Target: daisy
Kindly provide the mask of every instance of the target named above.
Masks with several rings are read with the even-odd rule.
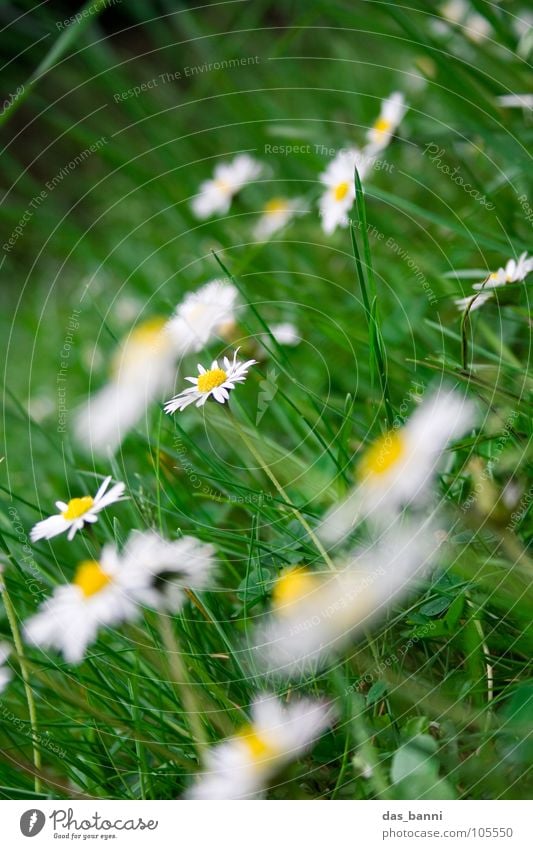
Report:
[[[197,352],[204,348],[213,337],[219,335],[225,338],[235,325],[235,316],[238,303],[238,292],[235,286],[222,279],[215,279],[201,287],[198,291],[187,294],[167,324],[167,332],[174,338],[182,353]]]
[[[427,500],[429,489],[437,473],[441,457],[449,442],[458,438],[473,426],[475,418],[473,404],[454,391],[442,390],[423,402],[403,427],[391,430],[380,437],[363,453],[358,466],[358,484],[348,497],[329,511],[325,518],[320,533],[326,543],[335,543],[349,533],[357,522],[369,518],[378,523],[386,523],[407,506],[422,504]]]
[[[270,325],[269,329],[272,335],[278,344],[285,346],[297,346],[301,340],[297,327],[293,324],[289,322],[282,322],[276,324]]]
[[[224,215],[229,211],[232,199],[245,185],[252,182],[258,178],[262,170],[262,165],[248,154],[239,154],[230,162],[223,162],[216,165],[212,179],[202,182],[198,194],[193,200],[191,205],[193,213],[198,219],[205,219],[216,213]]]
[[[263,695],[255,700],[251,707],[252,721],[236,735],[211,749],[206,756],[206,771],[199,779],[189,794],[189,798],[204,800],[223,800],[253,798],[265,792],[272,777],[283,767],[303,754],[333,723],[333,713],[331,707],[325,703],[303,698],[284,705],[275,695]]]
[[[505,266],[490,274],[487,280],[473,285],[473,288],[477,290],[483,289],[483,290],[502,286],[508,283],[522,282],[533,269],[533,256],[528,256],[527,252],[523,252],[520,256],[518,260],[513,259],[509,259]]]
[[[10,646],[6,643],[0,643],[0,693],[4,690],[11,678],[11,671],[5,666],[5,662],[10,654],[11,650]]]
[[[354,170],[356,164],[362,180],[369,162],[363,153],[355,149],[341,150],[320,176],[320,181],[327,187],[319,202],[319,207],[323,230],[328,235],[333,233],[337,226],[347,227],[348,223],[348,213],[355,199]]]
[[[105,457],[109,453],[115,453],[128,433],[139,421],[151,403],[158,401],[168,392],[175,378],[175,364],[183,346],[177,335],[167,331],[167,318],[155,317],[137,325],[122,344],[113,360],[112,376],[108,383],[76,411],[74,422],[75,435],[80,447]]]
[[[473,289],[478,291],[479,293],[455,300],[455,304],[461,312],[468,308],[472,311],[478,309],[492,297],[492,293],[490,290],[504,286],[509,283],[522,282],[533,269],[533,256],[528,256],[528,252],[523,252],[517,260],[513,259],[509,259],[505,266],[500,268],[495,272],[490,273],[488,277],[483,281],[472,285]]]
[[[242,363],[237,360],[238,348],[234,353],[233,362],[225,356],[223,360],[223,368],[219,366],[218,361],[214,360],[208,370],[198,363],[198,376],[184,378],[194,385],[184,390],[165,404],[164,409],[166,413],[173,413],[177,410],[182,410],[194,402],[197,408],[203,406],[210,397],[223,405],[229,397],[229,391],[235,389],[235,384],[245,382],[249,368],[258,361],[252,359]]]
[[[122,482],[115,484],[109,491],[108,488],[112,478],[108,476],[100,486],[94,497],[87,495],[70,499],[69,502],[57,501],[56,505],[60,512],[37,523],[30,532],[30,538],[33,543],[41,539],[49,539],[67,531],[67,537],[69,541],[73,539],[77,531],[82,529],[85,523],[94,523],[98,521],[98,513],[112,504],[125,499],[124,493],[126,485]]]
[[[58,587],[37,613],[28,620],[25,626],[25,635],[29,642],[43,649],[57,649],[69,663],[80,663],[88,646],[95,641],[99,628],[103,626],[115,626],[122,622],[136,620],[142,605],[178,612],[186,599],[185,588],[203,588],[206,584],[213,567],[213,550],[211,546],[186,536],[171,543],[152,531],[142,532],[134,531],[130,536],[122,554],[111,544],[104,547],[99,561],[89,560],[80,562],[71,583]]]
[[[289,199],[282,197],[274,197],[265,204],[262,214],[253,231],[254,238],[260,241],[267,240],[278,231],[284,227],[297,215],[305,210],[305,202],[300,198]]]
[[[366,550],[352,552],[338,571],[319,574],[304,567],[295,567],[282,574],[273,587],[272,610],[265,623],[257,629],[254,642],[254,659],[265,672],[291,678],[317,670],[337,655],[356,634],[365,629],[377,618],[385,615],[391,601],[399,599],[412,585],[414,580],[425,575],[438,548],[438,543],[426,524],[419,527],[410,524],[400,529],[396,528],[384,537],[381,543]]]
[[[401,122],[407,110],[403,93],[399,92],[394,92],[387,98],[382,103],[379,117],[367,133],[368,150],[376,153],[388,146],[397,128]]]

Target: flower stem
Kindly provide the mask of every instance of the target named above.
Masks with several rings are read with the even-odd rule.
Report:
[[[37,740],[37,735],[38,731],[36,707],[30,682],[28,669],[26,663],[22,641],[15,611],[6,587],[2,585],[1,594],[9,623],[24,685],[32,735],[33,762],[36,770],[40,773],[42,765],[41,758],[41,753],[38,747]],[[42,787],[39,775],[35,773],[34,780],[35,793],[40,793]]]
[[[196,750],[198,761],[201,765],[203,758],[203,750],[208,747],[209,742],[200,718],[201,711],[189,679],[188,673],[178,641],[174,633],[169,617],[163,614],[159,615],[159,629],[164,646],[166,650],[169,669],[176,690],[185,709],[187,722],[192,733],[192,737]]]
[[[234,415],[234,420],[240,436],[247,447],[284,500],[290,507],[296,518],[305,530],[327,565],[332,571],[336,571],[336,568],[324,547],[305,518],[297,508],[290,504],[290,500],[286,492],[269,467],[265,462],[245,432],[237,418]]]

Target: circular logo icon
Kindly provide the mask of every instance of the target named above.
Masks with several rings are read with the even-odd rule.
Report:
[[[44,826],[46,819],[45,815],[41,810],[35,809],[30,809],[23,813],[20,819],[20,829],[23,835],[27,837],[33,837],[40,833]]]

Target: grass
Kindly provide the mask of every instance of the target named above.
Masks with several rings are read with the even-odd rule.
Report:
[[[191,597],[181,615],[163,620],[148,609],[137,624],[102,633],[79,668],[18,643],[11,661],[15,679],[0,697],[0,797],[175,799],[188,789],[205,749],[247,722],[249,704],[266,682],[249,663],[245,648],[257,618],[268,609],[272,580],[286,564],[321,563],[313,532],[318,518],[350,486],[359,449],[413,409],[417,389],[447,382],[476,400],[481,426],[450,452],[438,485],[448,543],[441,568],[323,673],[279,690],[280,695],[325,694],[338,702],[338,723],[313,749],[274,780],[268,798],[527,798],[531,793],[531,575],[531,333],[528,283],[513,285],[462,324],[452,299],[469,293],[471,280],[455,277],[456,269],[494,270],[531,245],[531,225],[518,198],[530,192],[528,147],[533,137],[531,114],[498,106],[497,96],[528,91],[528,58],[517,54],[513,17],[525,11],[521,3],[474,4],[493,26],[490,38],[475,44],[459,26],[438,34],[435,4],[359,2],[223,3],[199,9],[163,1],[118,5],[63,32],[56,24],[73,14],[67,5],[12,3],[3,8],[6,93],[25,89],[2,113],[3,203],[0,209],[4,244],[18,225],[22,232],[3,257],[4,400],[0,530],[8,602],[0,605],[0,634],[12,643],[21,624],[58,583],[71,579],[76,564],[112,539],[122,543],[132,527],[191,533],[216,546],[220,563],[216,588]],[[85,455],[58,426],[57,377],[69,335],[66,392],[67,411],[104,382],[116,343],[138,319],[171,312],[183,294],[222,274],[233,277],[246,305],[238,328],[245,345],[260,335],[266,356],[227,408],[167,418],[156,403],[124,443],[112,467]],[[323,150],[362,144],[383,97],[403,89],[410,109],[385,157],[388,168],[371,171],[357,195],[353,227],[324,236],[316,208],[319,175],[331,159]],[[84,490],[97,472],[125,481],[132,499],[108,512],[92,533],[29,546],[28,530],[65,492]],[[227,216],[200,223],[191,216],[189,201],[218,161],[245,149],[267,164],[267,175],[239,195]],[[306,197],[310,210],[267,243],[254,242],[250,232],[266,199],[282,193]],[[303,342],[291,349],[277,345],[268,326],[282,319],[296,322]],[[273,368],[278,389],[257,426],[258,393]],[[486,208],[442,169],[460,173],[495,209]],[[244,57],[236,68],[185,71]],[[290,156],[268,152],[273,145],[299,146]],[[155,79],[138,97],[122,94]],[[511,484],[517,506],[502,497]],[[221,353],[215,344],[204,359]]]

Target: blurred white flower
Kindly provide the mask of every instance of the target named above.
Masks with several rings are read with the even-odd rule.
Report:
[[[263,208],[263,212],[253,231],[254,238],[258,240],[267,240],[273,235],[287,224],[297,215],[302,213],[306,209],[305,201],[300,198],[293,198],[275,197],[268,201]]]
[[[192,200],[191,207],[194,215],[200,219],[205,219],[215,214],[225,215],[230,209],[232,199],[245,185],[254,181],[261,175],[262,165],[248,154],[239,154],[230,162],[223,162],[216,165],[213,178],[203,182],[200,186],[198,195]]]
[[[177,308],[169,321],[166,329],[173,339],[175,345],[182,354],[200,351],[214,337],[218,335],[225,337],[235,324],[235,318],[238,301],[238,292],[235,286],[222,279],[216,279],[202,286],[198,291],[187,294],[182,302]]]
[[[533,256],[528,256],[527,250],[520,255],[519,260],[509,259],[505,266],[499,268],[496,272],[492,272],[486,281],[474,284],[473,289],[480,290],[484,290],[505,285],[507,283],[522,282],[533,269]]]
[[[214,360],[211,365],[210,369],[206,370],[202,365],[198,363],[198,376],[184,378],[194,385],[181,392],[165,404],[164,408],[166,413],[173,413],[178,410],[182,410],[194,402],[197,408],[203,406],[210,397],[223,405],[229,398],[229,392],[234,389],[236,383],[242,383],[246,380],[248,369],[258,361],[252,359],[242,363],[237,360],[238,348],[234,353],[233,362],[225,356],[223,360],[223,368],[219,366],[218,361]]]
[[[79,444],[88,451],[103,455],[116,451],[129,431],[139,422],[152,402],[159,401],[171,390],[175,377],[176,365],[179,358],[203,348],[212,338],[230,331],[234,324],[238,293],[234,286],[221,280],[214,280],[194,292],[187,294],[170,319],[152,318],[135,327],[120,348],[115,360],[112,379],[77,411],[74,422],[75,435]]]
[[[465,0],[450,0],[439,7],[439,11],[443,19],[448,23],[460,26],[468,38],[475,43],[485,40],[491,35],[492,28],[488,20],[483,16],[477,12],[472,10],[470,3]]]
[[[528,252],[523,252],[517,260],[513,259],[509,259],[505,266],[490,274],[484,281],[473,284],[473,289],[479,293],[454,300],[455,304],[461,312],[468,308],[472,311],[478,309],[492,297],[491,289],[501,287],[509,283],[522,282],[533,269],[533,256],[528,256]]]
[[[335,657],[356,634],[365,629],[377,618],[385,616],[391,601],[400,599],[412,586],[414,580],[423,577],[432,564],[439,545],[427,525],[418,526],[408,523],[403,528],[396,527],[385,536],[380,543],[366,550],[352,552],[336,572],[315,573],[301,567],[292,568],[280,576],[273,589],[272,610],[264,624],[258,627],[254,642],[254,662],[265,671],[276,676],[292,678],[314,672]]]
[[[348,213],[355,199],[354,170],[356,164],[362,181],[371,159],[359,150],[353,149],[341,150],[320,176],[320,181],[327,187],[319,201],[319,207],[323,230],[327,234],[333,233],[338,226],[346,227],[348,223]]]
[[[10,646],[6,643],[0,643],[0,694],[5,689],[11,678],[11,671],[5,664],[6,661],[11,651]]]
[[[533,109],[533,94],[512,94],[508,95],[503,95],[496,98],[497,102],[502,106],[511,108],[520,107],[527,110]]]
[[[382,102],[381,106],[380,115],[372,127],[368,130],[367,135],[368,146],[367,150],[372,153],[376,153],[387,147],[393,137],[407,110],[407,107],[403,93],[399,92],[394,92]]]
[[[108,476],[103,482],[97,491],[94,497],[87,495],[70,499],[68,503],[61,501],[56,501],[56,506],[60,512],[49,517],[37,523],[30,532],[30,538],[33,543],[43,538],[50,539],[68,530],[67,539],[72,540],[78,530],[82,529],[85,523],[94,523],[98,521],[98,513],[102,510],[114,503],[124,500],[125,483],[116,483],[109,491],[108,488],[112,478]]]
[[[297,327],[293,324],[289,322],[282,322],[280,323],[270,325],[269,329],[274,338],[280,345],[289,346],[296,346],[301,340]]]
[[[206,769],[188,795],[191,799],[210,800],[248,799],[264,794],[272,777],[283,767],[303,754],[331,725],[334,717],[331,707],[325,703],[303,698],[284,705],[275,695],[265,695],[258,698],[251,706],[252,721],[236,735],[209,750],[206,757]]]
[[[473,426],[475,419],[473,404],[463,396],[451,390],[442,390],[423,401],[403,427],[392,430],[380,437],[364,452],[358,467],[358,485],[340,504],[333,507],[325,517],[319,532],[323,540],[332,544],[340,540],[352,530],[357,522],[367,519],[379,524],[387,524],[404,507],[423,503],[428,496],[428,491],[436,475],[441,457],[449,442],[460,437]]]
[[[213,547],[187,536],[172,542],[167,541],[152,531],[142,532],[134,531],[130,536],[122,554],[111,544],[104,547],[99,561],[90,560],[81,562],[78,566],[72,582],[55,589],[53,594],[25,624],[25,634],[28,641],[42,649],[51,648],[61,652],[67,662],[78,663],[83,659],[87,647],[95,640],[100,627],[117,625],[122,622],[136,620],[142,605],[163,609],[179,610],[185,600],[185,588],[201,588],[205,586],[214,565]]]

